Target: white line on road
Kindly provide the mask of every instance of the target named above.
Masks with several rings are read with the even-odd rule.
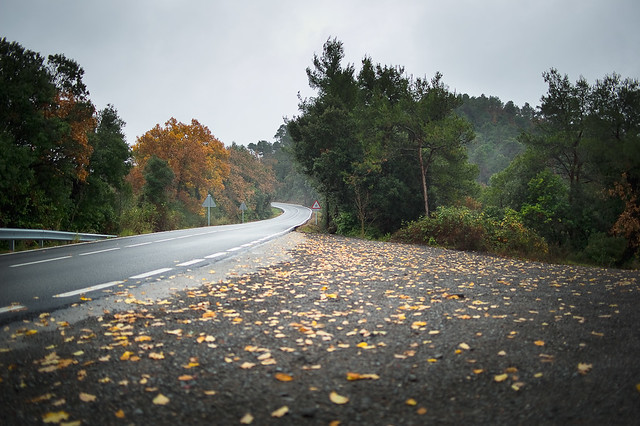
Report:
[[[172,270],[172,268],[163,268],[159,269],[140,274],[139,275],[131,276],[130,279],[139,279],[146,278],[151,276],[160,274]]]
[[[207,259],[210,259],[219,257],[227,255],[226,254],[226,252],[218,252],[204,257]]]
[[[150,241],[148,242],[138,243],[136,244],[128,245],[125,247],[129,248],[142,246],[151,244],[154,242]]]
[[[52,297],[58,298],[69,297],[81,294],[106,288],[110,287],[124,283],[124,281],[113,281],[111,282],[105,283],[88,287],[73,291],[55,295]]]
[[[232,252],[240,250],[244,247],[241,246],[237,246],[239,247],[235,247],[227,250],[227,252]]]
[[[204,261],[204,259],[193,259],[193,260],[181,263],[176,265],[177,266],[182,266],[180,267],[189,266]]]
[[[0,307],[0,314],[4,313],[20,311],[20,310],[24,310],[28,309],[24,306],[22,305],[10,305],[12,306]]]
[[[116,250],[120,250],[119,246],[114,248],[106,249],[97,251],[81,253],[80,252],[79,256],[83,256],[97,254],[112,251]]]
[[[49,262],[66,259],[73,257],[71,256],[64,256],[62,257],[54,258],[37,261],[30,262],[19,264],[11,265],[8,267],[18,267],[25,266],[42,263]]]

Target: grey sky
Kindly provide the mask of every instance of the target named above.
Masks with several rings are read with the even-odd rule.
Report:
[[[226,145],[271,140],[284,118],[297,115],[297,93],[310,96],[305,70],[330,36],[343,41],[347,60],[359,70],[361,59],[368,54],[376,63],[404,66],[408,74],[431,77],[439,70],[450,89],[475,96],[483,94],[497,96],[504,102],[512,100],[521,107],[526,102],[536,107],[547,89],[540,74],[553,66],[574,81],[582,74],[590,83],[613,72],[632,78],[640,78],[640,2],[636,0],[326,0],[237,0],[233,1],[203,0],[0,0],[0,36],[42,54],[61,53],[83,66],[92,101],[100,109],[112,103],[127,123],[126,132],[129,144],[157,124],[163,125],[171,116],[186,123],[195,117]]]

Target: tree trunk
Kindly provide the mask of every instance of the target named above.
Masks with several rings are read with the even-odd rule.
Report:
[[[428,195],[426,179],[426,170],[423,159],[422,154],[422,146],[420,143],[418,150],[421,173],[422,184],[423,194],[425,206],[425,217],[429,217]]]

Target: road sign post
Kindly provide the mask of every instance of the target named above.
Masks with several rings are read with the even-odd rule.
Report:
[[[245,203],[246,202],[242,202],[240,206],[240,209],[242,213],[242,223],[244,223],[244,211],[248,209]]]
[[[210,208],[215,207],[216,207],[215,201],[213,199],[210,194],[208,194],[205,200],[202,205],[202,206],[207,208],[208,216],[207,214],[208,222],[208,226],[210,226]]]
[[[315,223],[317,226],[318,222],[318,210],[322,209],[319,203],[316,199],[311,208],[315,213]]]

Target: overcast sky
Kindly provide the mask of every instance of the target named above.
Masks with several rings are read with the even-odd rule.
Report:
[[[173,117],[188,124],[194,117],[227,146],[234,142],[242,144],[272,139],[283,119],[298,114],[298,95],[311,96],[305,71],[328,38],[336,38],[344,43],[346,60],[359,70],[362,58],[368,54],[376,64],[403,66],[408,74],[431,77],[439,70],[450,90],[475,96],[498,96],[504,103],[511,99],[518,105],[538,105],[547,88],[540,74],[553,66],[574,81],[582,75],[591,83],[613,72],[640,79],[640,0],[325,0],[94,0],[0,0],[0,36],[44,55],[60,53],[78,62],[85,70],[84,82],[97,109],[113,104],[126,124],[127,141],[132,145],[140,135]]]

